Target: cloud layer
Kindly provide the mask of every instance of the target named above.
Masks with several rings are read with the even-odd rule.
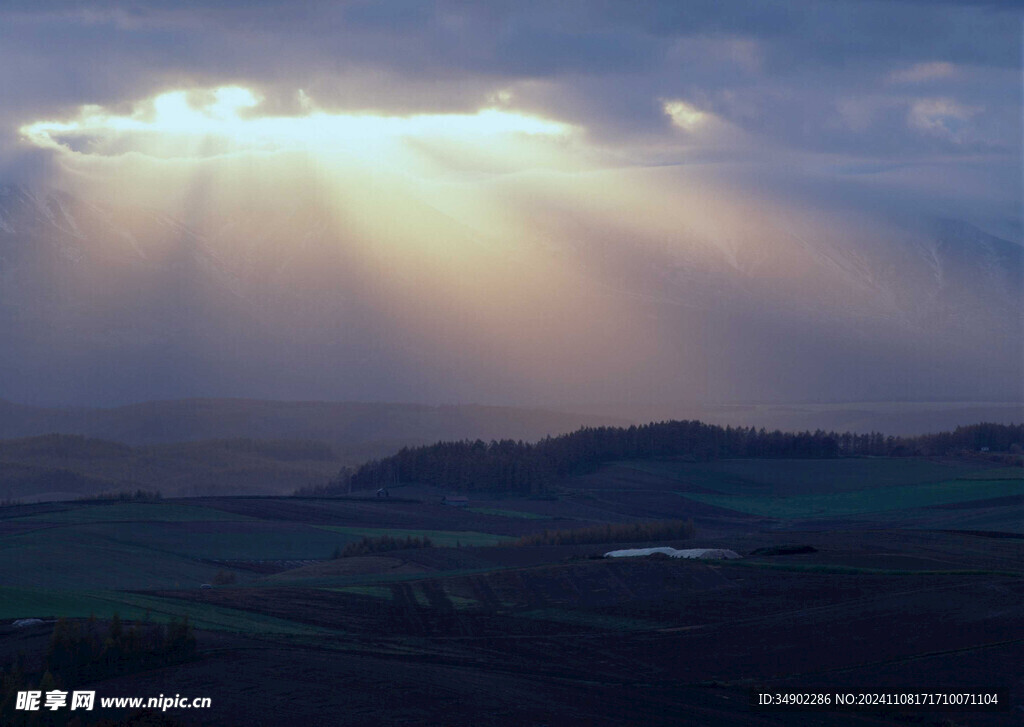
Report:
[[[849,0],[532,1],[393,0],[389,2],[136,0],[77,2],[6,0],[0,11],[0,182],[48,182],[62,193],[9,192],[10,230],[0,230],[0,323],[14,341],[0,367],[16,389],[47,391],[60,376],[31,364],[42,359],[69,373],[63,396],[124,389],[124,361],[139,361],[132,397],[151,391],[150,371],[166,372],[165,396],[242,383],[240,362],[268,361],[244,395],[436,397],[543,401],[558,394],[583,398],[705,396],[726,400],[823,392],[844,396],[1016,395],[1020,378],[1019,271],[1021,228],[1021,12],[1016,3]],[[89,348],[110,365],[68,364]],[[928,216],[946,218],[939,227],[921,225]]]
[[[87,103],[115,109],[170,89],[238,85],[258,90],[265,99],[262,114],[303,114],[300,89],[326,110],[388,114],[471,113],[499,102],[514,109],[586,128],[595,140],[618,146],[677,143],[685,133],[664,110],[665,99],[675,100],[756,138],[760,149],[914,163],[980,157],[1005,166],[1016,163],[1020,153],[1020,13],[1012,3],[822,2],[599,2],[493,2],[480,4],[417,0],[366,3],[136,2],[7,2],[0,12],[0,84],[5,102],[0,121],[6,148],[16,144],[17,128],[26,122],[65,118]],[[707,145],[731,147],[732,138],[702,140]]]

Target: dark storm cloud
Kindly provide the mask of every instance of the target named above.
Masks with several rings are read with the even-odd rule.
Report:
[[[1013,21],[1013,3],[992,7],[983,4],[891,2],[865,0],[826,2],[818,0],[795,0],[779,3],[739,0],[725,4],[708,0],[697,0],[684,3],[641,2],[637,5],[610,5],[609,17],[620,23],[635,23],[651,34],[675,36],[716,35],[756,38],[772,43],[771,50],[780,64],[814,60],[838,67],[860,58],[876,61],[911,60],[937,55],[958,62],[1011,66],[1019,64],[1019,28]]]
[[[19,122],[66,114],[79,104],[122,105],[171,87],[238,83],[258,87],[266,96],[265,113],[297,113],[296,90],[302,88],[326,108],[405,113],[475,109],[493,102],[495,92],[510,88],[514,106],[576,123],[603,139],[672,133],[661,101],[677,97],[763,139],[771,147],[859,156],[946,154],[1017,154],[1020,144],[1020,10],[1012,3],[759,0],[666,2],[470,2],[411,0],[384,2],[161,2],[149,1],[46,2],[13,0],[0,9],[0,121],[8,146]],[[938,63],[950,71],[944,75],[914,68]]]
[[[256,361],[259,374],[238,395],[541,398],[581,378],[579,392],[604,397],[635,374],[630,357],[650,360],[651,393],[658,382],[723,368],[719,388],[700,395],[764,398],[776,373],[794,393],[814,384],[801,380],[819,361],[826,396],[861,396],[873,386],[887,397],[906,387],[883,350],[839,341],[850,329],[828,323],[828,337],[805,339],[803,311],[774,328],[721,306],[716,292],[707,318],[686,309],[685,294],[668,309],[649,295],[677,266],[672,257],[640,256],[647,244],[674,240],[678,221],[708,222],[709,255],[728,266],[730,238],[788,245],[794,237],[792,268],[799,271],[804,240],[797,240],[807,210],[859,210],[864,225],[820,227],[826,241],[872,241],[877,219],[922,211],[977,221],[1021,240],[1021,13],[1018,3],[913,0],[0,0],[0,182],[66,182],[75,191],[129,204],[156,199],[198,229],[211,229],[217,255],[192,257],[193,236],[168,242],[188,263],[174,264],[149,284],[149,262],[117,308],[117,321],[101,311],[88,321],[99,355],[93,362],[76,350],[78,306],[67,307],[67,361],[41,345],[36,314],[13,318],[24,341],[0,349],[0,367],[21,372],[36,391],[47,391],[51,372],[75,370],[62,395],[90,398],[93,383],[120,397],[215,392]],[[72,120],[85,103],[130,116],[137,103],[172,89],[205,89],[237,83],[265,100],[244,115],[304,115],[311,109],[385,114],[472,112],[494,105],[575,125],[578,130],[557,139],[494,147],[495,159],[455,144],[426,144],[413,150],[424,167],[460,173],[362,189],[380,164],[361,160],[337,170],[342,207],[356,216],[320,209],[321,198],[336,195],[304,155],[293,179],[288,155],[226,155],[215,160],[178,157],[179,137],[166,138],[173,159],[118,155],[126,151],[149,151],[133,134],[97,122],[81,133],[65,135],[70,147],[92,153],[73,159],[51,148],[33,148],[17,134],[25,122]],[[477,192],[510,219],[508,236],[526,244],[506,259],[476,243],[476,196],[466,196],[466,227],[418,193],[452,192],[481,183]],[[436,229],[438,240],[473,238],[465,257],[510,278],[477,299],[472,267],[442,265],[441,245],[404,245],[409,229]],[[990,372],[968,374],[981,392],[1020,379],[1019,351],[1000,356]],[[268,229],[288,205],[308,195],[280,232],[247,225],[237,210],[266,208]],[[141,342],[121,361],[114,336],[169,327],[162,344]],[[791,358],[741,376],[798,327]],[[40,285],[5,272],[5,280],[24,285],[29,303],[51,299],[48,278]],[[316,250],[322,230],[344,225],[344,235]],[[251,270],[249,299],[226,294]],[[720,215],[686,198],[721,199]],[[706,331],[709,345],[691,345],[687,331]],[[119,257],[96,257],[96,279]],[[150,371],[164,371],[170,390],[149,382]],[[969,371],[958,356],[935,365]],[[536,316],[519,316],[523,301],[538,305]],[[928,369],[927,350],[908,372]],[[210,260],[232,262],[212,277]],[[122,235],[96,234],[122,245]]]

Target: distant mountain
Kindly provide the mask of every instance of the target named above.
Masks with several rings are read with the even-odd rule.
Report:
[[[194,399],[145,403],[113,408],[51,408],[24,406],[0,400],[0,500],[71,499],[103,493],[143,490],[160,492],[165,496],[261,494],[289,494],[300,488],[323,485],[345,466],[392,454],[404,446],[463,439],[513,439],[530,441],[575,430],[583,425],[622,424],[625,420],[611,416],[569,414],[549,411],[477,406],[430,407],[421,405],[268,401],[220,399]]]
[[[617,210],[602,197],[602,176],[499,180],[485,189],[517,222],[489,227],[473,207],[448,207],[411,183],[387,185],[388,199],[381,199],[370,178],[341,189],[277,187],[269,172],[259,194],[233,196],[215,184],[199,185],[183,208],[127,207],[16,185],[0,186],[0,398],[87,403],[210,395],[282,399],[523,402],[696,400],[705,402],[943,400],[1018,401],[1024,398],[1024,248],[963,221],[879,210],[856,200],[783,204],[766,193],[720,189],[672,170],[634,170],[636,188],[660,192],[639,207]],[[498,417],[514,436],[533,437],[549,432],[547,420],[471,409],[373,409],[369,415],[350,404],[346,414],[304,411],[296,417],[353,422],[361,441],[503,434],[502,428],[474,427]],[[177,404],[150,415],[146,406],[119,412],[124,428],[94,413],[52,415],[62,422],[104,420],[72,431],[122,440],[161,441],[207,427],[199,404]],[[251,436],[222,412],[206,436]],[[251,426],[260,416],[254,403],[237,415]]]
[[[104,495],[142,492],[164,496],[290,494],[300,487],[323,486],[346,463],[325,444],[313,442],[245,440],[224,440],[132,447],[119,443],[73,435],[45,435],[38,437],[0,441],[0,499],[26,502],[75,499]]]
[[[692,399],[725,403],[750,401],[1021,400],[1024,390],[1024,247],[960,220],[838,205],[798,210],[767,197],[723,205],[712,192],[706,210],[682,193],[675,197],[691,222],[636,235],[608,226],[595,208],[581,215],[578,200],[568,191],[569,201],[550,207],[533,225],[541,230],[551,259],[577,259],[590,277],[602,280],[610,295],[630,302],[645,323],[657,329],[663,361],[637,367],[652,379],[670,379],[673,363],[691,384],[677,388]]]
[[[324,442],[333,448],[340,459],[359,460],[393,451],[404,445],[459,439],[521,439],[529,441],[571,431],[585,425],[622,424],[625,420],[611,416],[570,414],[550,411],[466,405],[437,407],[407,404],[292,402],[228,399],[193,399],[144,403],[112,408],[50,408],[23,406],[0,400],[0,440],[56,433],[78,435],[135,446],[228,439],[290,440]]]

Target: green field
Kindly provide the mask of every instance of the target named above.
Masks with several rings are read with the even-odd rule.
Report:
[[[300,634],[316,634],[333,633],[329,629],[303,624],[258,613],[209,604],[146,595],[117,593],[113,595],[119,602],[170,618],[174,616],[187,616],[197,627],[218,630],[255,633]]]
[[[391,589],[381,586],[351,586],[342,588],[329,588],[324,590],[367,596],[391,601],[393,595]]]
[[[971,473],[961,476],[960,479],[974,479],[997,480],[1005,479],[1018,480],[1024,480],[1024,467],[1006,467],[983,470],[979,472]]]
[[[449,593],[446,593],[446,596],[456,610],[466,610],[479,608],[480,604],[476,599],[470,598]]]
[[[691,463],[669,460],[622,461],[616,465],[664,477],[727,495],[784,497],[829,494],[941,482],[970,476],[983,478],[992,468],[979,467],[976,463],[909,458],[851,458],[818,460],[794,459],[741,459],[699,463]]]
[[[154,549],[145,543],[130,543],[115,537],[118,526],[112,524],[87,528],[73,526],[43,529],[0,537],[0,579],[5,585],[27,587],[69,589],[107,589],[193,587],[209,580],[217,569],[211,565],[198,562],[186,556]],[[108,532],[94,532],[97,528]]]
[[[1018,507],[1004,507],[994,511],[984,510],[977,512],[962,514],[958,513],[955,519],[951,519],[942,525],[947,529],[989,531],[1024,534],[1024,513],[1019,505]]]
[[[164,521],[146,522],[123,522],[71,524],[0,536],[0,578],[5,585],[51,588],[125,588],[142,589],[197,586],[210,580],[219,568],[200,559],[223,560],[323,559],[329,557],[340,539],[320,529],[299,523],[254,521],[242,523],[225,523],[224,530],[217,529],[217,524]]]
[[[102,619],[110,619],[115,613],[126,620],[147,620],[165,622],[173,618],[187,616],[196,627],[216,630],[257,633],[296,634],[325,633],[329,631],[251,612],[182,600],[108,591],[80,591],[76,592],[2,587],[0,591],[0,619],[72,617],[85,618],[92,616]]]
[[[528,512],[484,507],[474,507],[465,509],[470,512],[501,517],[525,519],[530,520],[548,520],[552,517]]]
[[[37,529],[0,535],[0,582],[9,586],[68,589],[125,589],[188,588],[210,581],[219,568],[203,560],[296,560],[328,558],[339,543],[339,537],[321,529],[298,522],[267,521],[205,507],[167,503],[132,503],[92,504],[79,503],[64,510],[11,519],[6,522],[39,524]]]
[[[258,518],[215,509],[218,501],[191,500],[189,505],[177,502],[64,503],[50,512],[9,517],[30,510],[6,508],[0,543],[0,618],[69,616],[109,618],[115,611],[126,619],[188,617],[199,626],[210,629],[310,635],[318,631],[299,624],[197,602],[143,595],[137,592],[196,588],[213,580],[225,561],[304,561],[329,559],[336,549],[365,537],[428,538],[435,547],[503,545],[516,538],[477,531],[373,527],[323,524],[367,521],[361,509],[384,505],[315,500],[288,502],[288,519],[273,519],[278,501],[243,505]],[[830,460],[736,460],[705,463],[653,460],[618,464],[672,480],[658,494],[679,503],[670,492],[693,501],[763,517],[783,519],[814,519],[870,516],[871,521],[906,528],[905,511],[937,505],[951,505],[1024,495],[1020,468],[979,468],[977,464],[917,459],[856,459]],[[389,584],[422,579],[424,574],[383,572],[317,577],[300,571],[265,577],[238,568],[238,588],[297,586],[340,589],[344,592],[383,600],[393,597]],[[1012,501],[939,511],[943,528],[1023,531],[1018,508]],[[595,628],[624,629],[651,628],[651,624],[614,623],[599,615],[573,611],[543,611],[522,616]],[[508,566],[481,566],[450,550],[430,556],[439,559],[434,579],[491,572]],[[482,519],[448,507],[432,520],[416,511],[395,510],[408,523],[438,527],[476,526]],[[479,515],[533,521],[546,517],[513,509],[482,507],[471,510]],[[462,592],[447,595],[456,609],[477,609],[478,602]],[[411,594],[423,606],[430,604],[425,592],[413,584]],[[377,526],[391,522],[390,510],[368,522]],[[543,524],[521,522],[521,528],[541,528]]]
[[[94,593],[83,591],[70,591],[22,588],[0,587],[0,619],[37,618],[47,619],[56,617],[85,618],[94,615],[99,618],[110,618],[116,611],[121,617],[131,620],[145,618],[145,609],[114,600],[110,597],[118,594]]]
[[[809,573],[818,573],[846,575],[933,576],[966,575],[970,576],[1003,575],[1013,577],[1019,577],[1023,574],[1018,571],[1008,571],[977,569],[958,569],[936,570],[908,569],[893,569],[849,566],[829,564],[800,564],[767,562],[752,560],[736,560],[722,562],[726,567],[752,568]]]
[[[129,546],[137,545],[158,551],[187,557],[223,560],[273,560],[326,559],[338,544],[338,539],[319,528],[301,523],[287,522],[254,521],[250,523],[233,523],[223,529],[179,523],[129,523],[88,526],[81,526],[81,530],[122,542]]]
[[[413,537],[418,538],[429,538],[432,544],[438,547],[473,546],[485,546],[496,545],[516,539],[512,537],[471,531],[450,531],[374,528],[335,526],[316,526],[322,530],[340,533],[347,536],[351,540],[356,540],[364,537],[373,538],[387,535],[397,538]]]
[[[712,494],[681,492],[677,494],[695,501],[759,516],[784,519],[803,518],[826,518],[909,509],[989,499],[1024,494],[1024,482],[1017,480],[954,480],[936,483],[884,487],[838,492],[831,494],[806,494],[789,496],[733,494]]]

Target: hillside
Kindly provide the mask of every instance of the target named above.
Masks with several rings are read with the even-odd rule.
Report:
[[[177,711],[174,725],[293,723],[297,713],[313,725],[331,708],[370,716],[354,723],[481,724],[677,725],[700,715],[702,725],[778,725],[780,719],[754,719],[747,702],[752,684],[788,692],[915,692],[925,682],[932,691],[999,692],[1000,705],[1024,705],[1019,678],[1021,601],[1021,471],[971,459],[867,457],[858,458],[689,461],[651,457],[604,466],[561,482],[556,497],[472,496],[469,508],[448,507],[435,498],[204,498],[122,503],[59,503],[0,507],[0,620],[41,619],[29,627],[0,622],[0,669],[24,659],[17,688],[34,688],[50,667],[74,690],[83,677],[52,657],[59,616],[76,629],[105,629],[114,616],[145,634],[158,633],[161,624],[188,617],[198,657],[168,662],[155,653],[117,671],[91,672],[86,688],[105,694],[157,694],[170,682],[184,694],[215,695],[210,713]],[[573,531],[636,532],[635,546],[726,548],[743,556],[729,561],[689,561],[670,558],[600,558],[619,543],[562,544]],[[814,724],[843,725],[965,724],[964,715],[891,708],[888,714],[821,713]],[[331,556],[349,545],[385,534],[398,539],[429,537],[434,546],[348,557]],[[685,540],[647,540],[652,519],[692,519],[697,531]],[[65,448],[113,456],[119,444],[63,440]],[[970,712],[970,725],[996,727],[1006,723],[1006,712]],[[294,706],[288,698],[298,692],[311,695]],[[46,442],[20,443],[23,453]],[[548,545],[525,545],[533,534]]]
[[[0,499],[26,502],[74,499],[102,494],[142,490],[168,496],[286,494],[298,488],[321,484],[346,461],[324,443],[307,441],[235,439],[137,446],[73,435],[45,435],[31,438],[0,441]]]
[[[156,401],[111,408],[50,408],[26,406],[0,400],[0,439],[27,437],[53,433],[72,434],[136,445],[162,444],[213,439],[281,439],[326,442],[344,457],[357,460],[388,453],[408,444],[421,444],[446,439],[478,438],[531,440],[575,430],[581,426],[626,423],[612,416],[567,413],[537,409],[469,405],[455,406],[344,402],[294,402],[241,399],[185,399],[168,401]]]
[[[581,426],[617,422],[611,417],[498,407],[306,402],[282,402],[222,399],[195,399],[146,403],[114,408],[47,408],[26,406],[0,400],[0,500],[70,499],[102,493],[141,489],[160,492],[165,496],[287,494],[298,489],[323,485],[344,466],[354,466],[374,458],[390,455],[402,447],[476,436],[533,440],[574,430]]]
[[[638,426],[585,428],[557,437],[550,437],[533,444],[508,440],[487,443],[481,440],[448,442],[402,450],[388,458],[368,462],[354,472],[342,472],[332,486],[337,492],[418,482],[463,491],[542,493],[564,477],[582,473],[607,462],[655,457],[673,457],[692,462],[734,458],[765,460],[785,458],[810,459],[833,459],[843,456],[895,457],[972,455],[996,460],[1003,464],[1020,466],[1024,426],[983,423],[957,428],[953,431],[915,437],[888,437],[880,433],[790,432],[758,430],[753,428],[709,425],[701,422],[670,420]]]

